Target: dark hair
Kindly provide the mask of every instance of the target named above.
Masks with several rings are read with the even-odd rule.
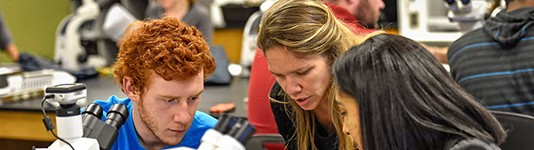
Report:
[[[363,146],[366,149],[386,150],[391,149],[442,149],[449,140],[476,138],[488,143],[501,144],[507,135],[498,122],[490,112],[475,99],[464,91],[449,75],[439,62],[423,47],[414,41],[398,35],[386,34],[379,34],[368,39],[360,45],[352,48],[335,61],[333,68],[333,72],[336,83],[341,91],[353,97],[357,102],[359,107]]]

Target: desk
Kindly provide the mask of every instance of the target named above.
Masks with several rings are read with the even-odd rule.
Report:
[[[17,103],[5,103],[0,106],[0,139],[5,139],[26,140],[50,142],[56,140],[50,133],[46,132],[45,128],[42,122],[42,114],[40,108],[40,99],[33,99]],[[240,78],[234,78],[232,82],[229,86],[206,86],[199,105],[198,110],[205,112],[209,112],[210,107],[216,104],[226,102],[232,102],[236,104],[236,109],[233,115],[242,117],[246,117],[246,104],[242,100],[247,96],[248,90],[248,79]],[[89,101],[96,100],[106,100],[111,95],[116,95],[120,98],[125,97],[120,88],[114,84],[112,77],[102,77],[95,79],[87,80],[81,82],[86,84],[87,88],[87,96]],[[55,113],[50,107],[47,111],[48,116],[55,122]]]

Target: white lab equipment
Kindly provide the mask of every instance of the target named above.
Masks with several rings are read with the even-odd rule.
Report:
[[[97,38],[94,36],[99,36],[98,31],[89,29],[83,30],[84,25],[87,29],[88,24],[97,19],[101,12],[98,4],[93,0],[83,0],[82,5],[77,9],[75,13],[71,14],[62,20],[56,31],[55,52],[54,60],[64,69],[71,71],[77,71],[85,67],[101,67],[107,64],[105,57],[98,55],[89,55],[87,51],[82,42],[82,31],[87,31],[83,32],[87,38]]]
[[[73,149],[86,150],[99,150],[99,147],[97,139],[82,137],[83,135],[82,117],[80,114],[80,108],[75,104],[79,100],[85,100],[86,96],[86,86],[83,84],[60,84],[62,85],[53,86],[46,88],[45,92],[46,96],[43,97],[43,101],[41,105],[43,106],[44,102],[49,99],[60,104],[60,107],[57,109],[56,114],[57,135],[58,139],[51,144],[48,148],[50,150],[69,150]],[[42,114],[46,116],[43,120],[47,129],[47,130],[51,131],[54,127],[49,118],[45,114],[44,109]]]
[[[419,42],[438,42],[451,43],[460,37],[463,33],[465,31],[471,30],[481,25],[471,20],[482,21],[486,10],[483,5],[487,4],[486,0],[473,0],[468,3],[464,0],[464,2],[456,2],[456,0],[451,0],[452,5],[444,5],[444,1],[430,0],[397,0],[397,4],[399,23],[399,30],[400,34]],[[458,9],[455,8],[459,5]]]
[[[51,132],[58,139],[47,148],[41,148],[44,150],[46,149],[51,150],[106,150],[111,149],[117,137],[119,129],[125,122],[128,117],[128,108],[122,104],[114,104],[109,108],[105,121],[101,121],[103,114],[102,107],[95,103],[89,104],[82,113],[80,108],[75,102],[86,99],[87,91],[85,84],[81,83],[75,83],[71,84],[61,84],[45,88],[45,95],[41,103],[43,115],[43,122],[47,130]],[[44,102],[48,100],[59,103],[59,107],[56,107],[56,114],[57,136],[53,130],[54,126],[51,120],[47,117],[43,107],[44,107]]]
[[[104,33],[112,39],[112,40],[117,41],[122,37],[125,31],[125,30],[129,24],[137,20],[123,5],[116,3],[111,6],[107,14],[106,15],[105,20],[103,26]]]
[[[245,24],[243,34],[243,40],[241,49],[240,64],[242,68],[242,70],[240,74],[240,76],[245,77],[249,77],[250,75],[250,70],[257,48],[256,42],[260,23],[262,14],[270,7],[273,5],[276,0],[265,0],[260,6],[260,7],[259,11],[254,12],[248,19],[246,23]]]
[[[460,32],[465,33],[481,27],[482,27],[487,11],[487,2],[484,0],[445,0],[447,6],[449,10],[447,15],[451,22],[458,22]]]

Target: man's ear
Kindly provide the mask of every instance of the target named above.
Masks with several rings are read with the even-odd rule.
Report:
[[[123,77],[122,82],[122,88],[126,96],[130,98],[133,101],[137,103],[140,99],[140,91],[138,91],[139,89],[134,88],[133,83],[133,81],[131,77],[125,76],[127,77]]]

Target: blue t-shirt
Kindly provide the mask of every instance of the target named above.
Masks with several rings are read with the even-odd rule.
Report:
[[[135,129],[132,117],[132,107],[133,103],[130,98],[120,99],[115,96],[111,96],[107,101],[98,100],[94,102],[98,104],[103,108],[104,113],[103,114],[102,120],[106,119],[108,109],[114,104],[119,103],[123,104],[127,106],[129,112],[129,116],[123,126],[119,130],[116,141],[112,147],[112,150],[145,150],[140,143],[138,137],[137,132]],[[164,148],[184,147],[198,148],[201,142],[201,138],[207,130],[212,128],[216,125],[217,121],[216,119],[203,112],[197,111],[194,116],[191,127],[189,128],[182,141],[178,145],[168,146]]]

